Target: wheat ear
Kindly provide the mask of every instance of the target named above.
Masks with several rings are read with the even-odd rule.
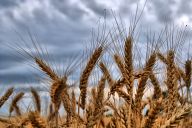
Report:
[[[1,108],[3,104],[7,101],[12,94],[14,89],[15,88],[9,88],[6,92],[0,99],[0,108]]]
[[[103,51],[103,50],[102,46],[99,47],[95,49],[95,50],[89,59],[87,64],[81,75],[80,80],[80,85],[79,87],[81,92],[80,93],[81,104],[83,109],[85,109],[86,100],[87,92],[87,86],[89,77],[92,71],[96,64],[96,63],[101,55]]]
[[[129,94],[132,94],[133,88],[134,75],[133,74],[133,54],[132,56],[133,52],[132,50],[133,44],[133,40],[132,36],[129,35],[128,38],[126,38],[124,46],[124,56],[125,68],[125,72],[127,75],[126,74],[127,78],[125,78],[129,81],[129,85],[126,86],[129,86],[127,91],[128,91]]]
[[[52,80],[56,80],[59,79],[59,78],[55,72],[53,72],[55,71],[51,69],[48,65],[47,63],[46,65],[46,62],[39,58],[36,57],[34,58],[36,63],[40,68],[40,69],[48,75]]]
[[[126,72],[123,60],[122,59],[118,54],[115,54],[113,57],[119,69],[120,70],[122,75],[125,80],[125,84],[128,90],[130,89],[128,85],[130,85],[130,83],[128,79],[126,78],[129,78],[127,73]]]
[[[127,75],[126,74],[127,78],[125,78],[129,81],[129,85],[126,85],[128,94],[130,94],[130,98],[132,103],[133,87],[134,80],[133,69],[133,50],[132,52],[133,48],[132,49],[133,45],[133,39],[131,35],[129,35],[128,38],[126,38],[124,46],[124,57],[125,67],[125,71]],[[128,123],[128,128],[132,127],[131,126],[131,117],[132,111],[131,113],[132,109],[132,104],[129,104],[129,108]]]
[[[169,94],[168,97],[170,105],[169,106],[168,110],[173,110],[176,106],[176,101],[178,96],[176,95],[178,94],[177,89],[177,83],[175,73],[174,55],[175,55],[174,51],[170,50],[169,52],[168,50],[167,61],[168,59],[167,72],[167,80],[168,94]]]
[[[63,78],[56,81],[54,81],[53,85],[52,83],[50,94],[52,103],[55,105],[55,110],[57,111],[59,108],[61,101],[61,97],[60,96],[62,92],[66,87],[67,89],[66,80],[67,82],[67,77],[63,77]]]
[[[67,113],[66,123],[67,127],[70,127],[71,121],[72,112],[72,108],[70,99],[67,88],[66,88],[62,91],[61,95],[64,108]]]
[[[100,111],[103,107],[104,91],[105,85],[105,81],[106,79],[104,75],[99,82],[97,89],[97,93],[96,97],[97,95],[94,106],[95,108],[94,115],[95,117],[98,113],[99,114]]]
[[[148,77],[153,68],[154,65],[156,61],[156,55],[154,52],[149,58],[145,65],[144,70],[144,71],[148,72],[148,74],[142,77],[141,78],[138,85],[137,93],[135,97],[135,103],[137,108],[140,108],[141,104],[141,102],[144,92],[147,80],[148,80]]]

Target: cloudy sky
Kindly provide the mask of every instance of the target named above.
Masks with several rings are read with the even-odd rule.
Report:
[[[22,37],[29,45],[30,43],[29,35],[28,31],[38,39],[38,43],[44,46],[48,49],[50,55],[54,56],[56,63],[60,60],[70,58],[72,54],[82,51],[83,47],[88,43],[91,36],[91,31],[95,26],[97,29],[99,19],[104,17],[105,13],[105,10],[107,10],[106,20],[109,25],[114,23],[114,17],[110,13],[112,9],[122,20],[128,26],[132,14],[134,14],[138,3],[136,0],[1,0],[0,3],[0,86],[6,85],[38,83],[34,74],[38,73],[38,71],[31,71],[30,66],[25,63],[27,60],[19,56],[14,50],[9,48],[7,45],[8,44],[14,47],[20,45],[21,47]],[[185,24],[191,27],[192,25],[192,0],[148,0],[144,9],[140,23],[145,28],[149,28],[153,30],[157,30],[167,23],[172,23],[180,25]],[[139,8],[142,8],[145,1],[140,0],[139,4]]]

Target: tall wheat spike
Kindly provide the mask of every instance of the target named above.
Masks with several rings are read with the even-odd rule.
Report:
[[[132,94],[133,86],[134,77],[133,74],[133,54],[132,56],[133,52],[132,50],[133,44],[133,39],[131,35],[129,35],[127,39],[126,37],[124,48],[124,55],[125,67],[125,71],[127,75],[126,74],[127,78],[126,79],[128,80],[130,85],[127,85],[129,89],[128,88],[128,93],[129,91],[131,95]]]
[[[133,52],[132,48],[133,46],[133,39],[131,35],[129,35],[128,38],[126,38],[124,46],[124,55],[125,67],[125,71],[127,75],[126,74],[127,78],[125,78],[129,81],[129,85],[125,85],[127,86],[127,91],[130,95],[131,102],[132,102],[133,88],[134,81],[133,68],[133,54],[132,56]],[[128,128],[132,127],[131,126],[131,117],[132,113],[131,110],[132,106],[131,105],[133,104],[129,104],[129,108],[128,123]]]
[[[135,98],[135,103],[137,108],[140,108],[141,104],[141,102],[143,95],[147,80],[148,80],[148,77],[149,73],[151,72],[154,65],[156,61],[156,53],[153,53],[149,58],[146,63],[144,68],[145,69],[143,70],[148,72],[148,75],[146,75],[142,77],[141,78],[139,82],[137,92]]]
[[[79,87],[81,92],[80,93],[81,104],[83,109],[85,109],[85,108],[87,93],[88,80],[91,73],[96,64],[96,63],[101,55],[103,51],[103,47],[101,46],[95,49],[95,50],[89,59],[87,64],[81,75],[80,80],[80,85]]]
[[[168,111],[171,110],[172,110],[176,107],[177,101],[176,101],[177,99],[175,98],[179,97],[176,95],[178,94],[177,89],[177,83],[175,74],[174,61],[174,53],[175,55],[174,51],[170,50],[169,52],[168,50],[167,61],[168,59],[167,72],[167,79],[168,95],[169,103],[170,103]]]

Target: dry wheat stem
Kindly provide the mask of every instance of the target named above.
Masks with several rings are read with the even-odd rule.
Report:
[[[31,88],[31,92],[33,96],[36,107],[36,110],[39,112],[41,112],[41,104],[40,97],[37,91],[33,88]]]

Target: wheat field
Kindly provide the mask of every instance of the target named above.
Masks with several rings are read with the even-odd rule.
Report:
[[[48,63],[41,55],[32,54],[32,53],[24,49],[20,49],[24,55],[26,55],[31,58],[41,72],[45,74],[50,83],[49,92],[49,98],[50,96],[49,106],[47,109],[47,115],[43,114],[42,101],[40,94],[36,89],[32,87],[30,88],[31,98],[33,101],[33,109],[22,110],[20,103],[23,99],[25,92],[20,92],[14,93],[16,87],[5,90],[0,99],[0,108],[12,97],[9,108],[7,108],[9,112],[6,117],[0,117],[0,127],[3,128],[167,128],[171,127],[182,128],[188,128],[192,127],[191,75],[192,69],[190,55],[180,63],[176,60],[181,57],[178,53],[185,38],[185,30],[177,31],[165,27],[164,31],[155,39],[153,35],[150,37],[146,46],[141,48],[146,52],[146,57],[136,54],[139,44],[135,35],[134,30],[135,26],[133,24],[128,33],[123,35],[120,30],[117,29],[121,41],[117,40],[114,33],[109,33],[107,34],[101,33],[102,37],[94,44],[90,54],[85,53],[87,57],[86,61],[77,60],[84,66],[77,66],[81,71],[80,77],[72,84],[76,85],[71,87],[69,80],[71,73],[69,69],[64,71],[63,75],[59,75]],[[117,72],[111,70],[111,68],[104,58],[104,56],[110,57]],[[90,82],[94,76],[99,76],[99,78],[95,78],[96,81],[94,87]],[[142,62],[142,66],[136,66],[136,60],[140,60]],[[117,46],[118,42],[121,42],[121,47]],[[76,90],[80,91],[80,95],[77,95]],[[106,40],[108,36],[111,40]],[[182,56],[187,56],[187,52]],[[59,111],[62,107],[63,112]],[[118,77],[113,77],[117,74]]]

